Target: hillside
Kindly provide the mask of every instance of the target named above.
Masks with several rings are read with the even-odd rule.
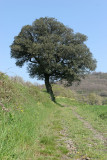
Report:
[[[75,82],[73,85],[71,88],[71,89],[76,91],[80,93],[91,93],[89,92],[93,93],[92,92],[99,94],[99,95],[107,97],[107,73],[98,72],[94,72],[94,73],[87,75],[85,79],[82,79],[79,85],[78,86]]]
[[[82,102],[93,105],[93,104],[102,105],[107,105],[107,73],[95,72],[94,73],[86,75],[84,79],[81,79],[80,83],[79,84],[76,82],[73,83],[72,86],[70,86],[65,89],[70,90],[71,90],[74,96],[77,101]],[[61,88],[59,90],[63,87],[65,86],[63,85],[67,83],[65,82],[61,82],[63,83],[58,82],[57,83],[60,87],[57,86],[57,88]],[[56,92],[55,90],[55,93],[57,96]]]
[[[107,111],[107,106],[105,105],[102,106],[98,105],[89,105],[77,102],[74,94],[71,90],[57,85],[53,86],[56,97],[57,103],[53,103],[50,98],[45,89],[40,87],[35,86],[30,83],[22,81],[20,78],[11,78],[0,72],[0,136],[0,160],[69,160],[88,160],[90,159],[103,160],[107,159],[106,150],[106,139],[107,119],[106,115]]]

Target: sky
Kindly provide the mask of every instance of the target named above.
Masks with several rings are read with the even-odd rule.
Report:
[[[21,76],[25,81],[29,81],[33,83],[35,82],[43,85],[43,81],[37,81],[37,79],[31,79],[28,74],[27,72],[26,65],[24,67],[20,68],[15,65],[15,59],[11,59],[10,54],[10,47],[9,47],[12,43],[14,39],[14,37],[18,35],[21,29],[24,25],[31,25],[33,21],[40,18],[41,17],[53,17],[64,24],[65,25],[73,29],[75,33],[78,32],[87,35],[88,39],[86,43],[91,52],[92,52],[93,56],[97,61],[97,65],[96,72],[107,72],[107,17],[107,0],[0,0],[0,71],[5,73],[10,76]]]

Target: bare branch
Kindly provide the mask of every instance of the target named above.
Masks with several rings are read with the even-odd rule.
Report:
[[[32,62],[31,57],[29,61],[33,63],[37,63],[37,61],[33,61]]]

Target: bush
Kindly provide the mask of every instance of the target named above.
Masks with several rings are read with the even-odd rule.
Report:
[[[75,92],[71,91],[71,89],[67,88],[63,87],[65,86],[59,85],[53,85],[53,91],[55,96],[57,97],[58,96],[70,98],[74,98],[75,96]]]
[[[12,83],[11,80],[9,80],[8,76],[7,76],[4,74],[0,72],[0,102],[1,102],[5,103],[3,102],[8,103],[10,101],[11,101],[12,98],[14,94],[14,88]]]
[[[103,91],[105,92],[100,93],[100,96],[105,97],[107,97],[107,91]]]
[[[107,98],[104,98],[102,103],[104,104],[102,105],[107,105]]]
[[[87,96],[88,102],[90,105],[102,105],[102,100],[101,96],[99,96],[94,93],[91,93]]]
[[[10,78],[13,82],[23,84],[21,85],[25,84],[25,82],[22,77],[18,76],[13,76],[15,77],[10,77]]]

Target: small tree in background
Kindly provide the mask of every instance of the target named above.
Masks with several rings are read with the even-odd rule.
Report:
[[[20,33],[15,37],[13,42],[11,46],[11,57],[16,59],[16,65],[20,67],[22,67],[26,61],[27,65],[28,64],[27,68],[30,76],[34,78],[35,76],[39,79],[45,80],[45,84],[47,91],[50,95],[53,102],[54,101],[55,103],[55,98],[52,89],[51,85],[51,81],[60,80],[66,80],[69,85],[71,85],[73,81],[79,81],[81,77],[83,77],[87,72],[92,71],[96,68],[96,61],[97,60],[93,59],[92,54],[84,42],[88,39],[85,35],[78,33],[75,34],[72,29],[59,22],[55,19],[54,18],[50,18],[44,17],[46,18],[41,18],[34,21],[32,25],[27,25],[23,27],[22,28]]]

